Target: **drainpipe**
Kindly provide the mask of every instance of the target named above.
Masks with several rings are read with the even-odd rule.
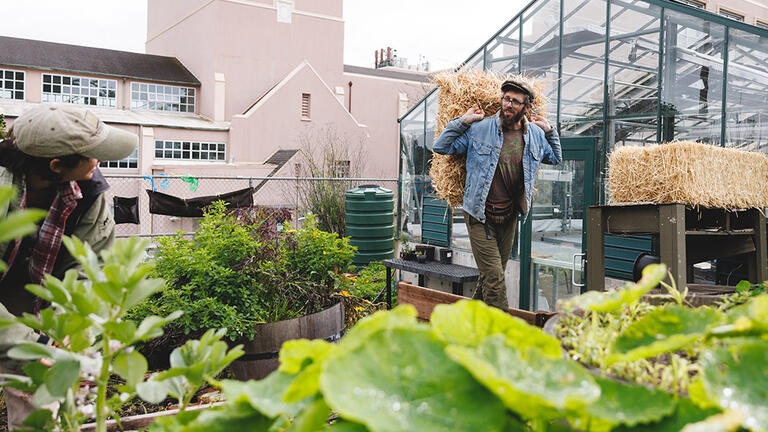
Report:
[[[348,92],[348,110],[351,115],[351,111],[352,93],[352,85],[353,85],[352,81],[349,81],[348,84],[349,89]]]
[[[122,79],[122,109],[125,110],[126,104],[126,79],[124,76]]]

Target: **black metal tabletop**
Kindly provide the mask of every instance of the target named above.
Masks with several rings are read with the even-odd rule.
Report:
[[[401,259],[388,259],[382,261],[382,264],[387,267],[424,275],[430,277],[447,280],[460,283],[476,281],[479,275],[478,270],[475,268],[454,264],[445,264],[433,261],[422,263],[415,261],[408,261]]]

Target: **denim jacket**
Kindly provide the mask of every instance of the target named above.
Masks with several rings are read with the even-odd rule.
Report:
[[[496,169],[503,141],[499,115],[494,115],[466,126],[459,117],[450,121],[433,145],[433,151],[439,154],[467,154],[466,167],[467,172],[462,209],[480,221],[485,222],[485,204]],[[540,163],[556,165],[562,161],[561,147],[558,135],[554,128],[549,132],[545,132],[532,122],[528,122],[524,137],[523,167],[526,210],[522,220],[525,221],[530,210],[534,183]]]

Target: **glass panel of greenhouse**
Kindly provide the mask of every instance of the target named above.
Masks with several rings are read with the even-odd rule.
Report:
[[[544,223],[575,227],[573,232],[559,232],[560,237],[577,236],[582,215],[572,209],[575,195],[569,192],[573,186],[557,178],[579,179],[593,185],[594,205],[605,202],[606,155],[615,147],[626,145],[646,145],[675,140],[685,140],[768,153],[768,30],[732,20],[703,10],[664,0],[537,0],[528,4],[460,66],[464,69],[487,70],[499,73],[520,73],[544,80],[549,101],[546,115],[557,125],[565,150],[581,139],[591,139],[591,160],[568,173],[561,167],[539,174],[531,235],[521,234],[518,252],[531,254],[530,243],[537,241],[536,233],[552,228],[541,228]],[[400,141],[402,193],[400,227],[412,240],[419,241],[422,197],[431,192],[429,170],[439,91],[435,89],[400,119],[401,137]],[[461,210],[454,211],[453,248],[469,251]],[[536,211],[550,214],[537,223]],[[577,214],[578,224],[570,220],[567,213]]]

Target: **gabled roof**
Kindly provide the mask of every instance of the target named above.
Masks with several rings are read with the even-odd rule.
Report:
[[[169,57],[65,44],[0,36],[0,65],[108,76],[196,86],[200,86],[200,82],[176,57]]]

